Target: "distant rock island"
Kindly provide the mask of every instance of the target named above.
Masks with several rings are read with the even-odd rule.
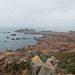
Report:
[[[26,29],[21,29],[14,31],[17,32],[27,34],[43,34],[44,35],[49,34],[47,35],[54,34],[54,35],[57,34],[63,34],[67,33],[69,35],[75,35],[75,31],[64,32],[60,32],[50,31],[39,31],[37,32],[36,30],[32,29],[24,28]]]
[[[14,31],[16,32],[20,32],[20,33],[24,32],[28,33],[28,32],[32,33],[36,31],[32,29],[24,28],[26,29],[21,29]]]
[[[37,32],[36,30],[32,29],[24,28],[26,29],[21,29],[14,31],[17,32],[27,34],[40,34],[44,35],[49,34],[55,34],[64,33],[62,32],[58,32],[46,31],[39,31]]]

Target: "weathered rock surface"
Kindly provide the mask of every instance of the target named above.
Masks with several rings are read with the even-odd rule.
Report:
[[[32,29],[25,28],[25,29],[16,30],[15,32],[21,32],[19,33],[25,32],[27,35],[27,33],[36,32]]]
[[[45,63],[41,62],[43,61],[38,57],[40,56],[36,56],[32,58],[31,69],[30,74],[28,75],[58,75],[58,74],[62,75],[66,75],[66,70],[60,69],[59,69],[57,73],[57,68],[55,67],[58,67],[57,64],[59,61],[60,60],[56,60],[56,59],[53,55],[50,59],[49,57]]]
[[[20,40],[20,38],[16,38],[16,40]]]
[[[16,34],[10,34],[10,36],[16,36]]]
[[[28,51],[28,54],[30,58],[34,57],[35,56],[42,56],[44,54],[38,50],[34,50],[36,51]]]
[[[11,38],[11,40],[15,40],[15,38]]]
[[[7,37],[5,38],[9,38],[11,37]]]
[[[3,50],[5,51],[0,51],[0,75],[10,75],[8,74],[15,75],[67,75],[67,71],[66,73],[67,70],[63,69],[60,68],[60,64],[59,64],[61,60],[57,60],[57,58],[58,58],[62,59],[60,57],[62,56],[58,56],[59,54],[59,52],[54,54],[54,52],[52,52],[48,55],[48,52],[47,54],[43,54],[43,53],[37,50],[38,51],[31,51],[28,53],[30,57],[23,56],[18,53],[18,51],[16,54],[16,51],[8,50]],[[71,62],[72,61],[74,60],[70,58],[70,60],[66,60],[69,62],[67,64]],[[52,56],[52,53],[56,56],[57,57]],[[71,75],[73,74],[68,74]],[[63,55],[65,55],[64,53]],[[64,59],[63,61],[65,61]],[[22,50],[21,51],[22,53]]]
[[[8,60],[9,59],[15,55],[15,53],[11,50],[3,50],[5,51],[0,51],[0,70],[4,69],[5,66]]]

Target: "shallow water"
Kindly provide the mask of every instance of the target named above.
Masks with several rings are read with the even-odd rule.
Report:
[[[10,31],[10,33],[6,33],[6,31],[5,32],[4,31],[0,31],[0,50],[4,50],[4,49],[13,49],[13,50],[16,50],[17,48],[22,48],[25,45],[26,47],[27,45],[36,45],[37,41],[36,40],[34,40],[34,37],[38,38],[38,37],[41,37],[42,35],[35,35],[35,34],[23,34],[23,33],[17,33],[9,30],[7,30]],[[27,39],[19,39],[19,40],[16,40],[16,38],[27,38]],[[10,36],[12,34],[15,33],[15,34],[18,34],[16,36]],[[11,40],[12,38],[15,38],[15,40]],[[6,38],[6,37],[9,37],[9,38]],[[4,42],[4,41],[6,41]],[[3,33],[4,32],[4,33]]]

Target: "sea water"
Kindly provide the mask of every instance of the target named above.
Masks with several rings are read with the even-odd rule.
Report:
[[[2,28],[4,29],[0,28],[0,50],[11,49],[16,50],[17,48],[21,48],[25,46],[27,47],[29,45],[36,45],[37,41],[33,39],[35,38],[33,37],[37,37],[36,38],[43,36],[41,35],[32,34],[28,34],[13,32],[18,29],[8,28]],[[22,39],[16,40],[16,38],[28,38],[26,39]],[[16,36],[11,36],[11,34],[16,34]],[[13,38],[15,38],[15,40],[10,40]],[[9,32],[11,33],[6,33]],[[10,38],[5,38],[8,37]]]
[[[25,44],[26,46],[31,45],[36,45],[37,41],[35,40],[34,39],[35,36],[37,38],[43,36],[41,35],[29,34],[17,33],[13,31],[20,29],[22,27],[4,27],[2,28],[1,26],[0,31],[0,50],[9,49],[17,50],[15,49],[20,48],[22,48]],[[40,28],[36,27],[31,27],[33,28],[30,27],[29,29],[33,29],[37,31],[49,31],[62,32],[75,31],[75,27],[38,27]],[[10,40],[13,38],[28,38],[28,39],[14,40]],[[14,36],[10,36],[11,34],[15,34],[14,33],[18,35]],[[6,32],[10,32],[11,33],[6,33]],[[6,38],[6,37],[10,37],[11,38]],[[23,28],[24,30],[24,27]],[[5,41],[7,42],[4,42]]]

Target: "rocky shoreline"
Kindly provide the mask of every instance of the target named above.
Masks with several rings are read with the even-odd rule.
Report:
[[[35,56],[39,56],[43,62],[47,62],[45,61],[52,56],[54,56],[59,60],[59,64],[58,62],[60,68],[63,69],[65,69],[67,71],[66,74],[73,75],[75,74],[75,69],[74,64],[75,56],[74,58],[75,54],[75,31],[70,31],[66,33],[59,32],[43,31],[37,32],[33,30],[29,31],[31,30],[26,29],[27,31],[26,33],[25,31],[21,29],[22,30],[18,30],[15,32],[19,32],[27,34],[40,34],[44,35],[40,38],[36,38],[34,39],[38,41],[39,42],[35,45],[29,45],[27,49],[27,47],[23,47],[22,49],[17,48],[19,49],[15,50],[17,51],[9,50],[0,51],[0,74],[3,75],[11,75],[9,74],[14,75],[38,75],[39,72],[36,72],[36,74],[32,74],[31,71],[31,65],[30,67],[31,59]],[[41,70],[38,70],[36,71],[40,71]],[[39,67],[37,68],[39,69]],[[34,71],[33,69],[32,71]],[[57,73],[56,75],[58,75]],[[64,73],[63,75],[65,75]],[[34,32],[31,32],[32,31]],[[12,67],[9,67],[10,66]]]
[[[26,29],[20,29],[15,31],[15,32],[27,34],[37,34],[46,35],[50,35],[53,34],[51,35],[55,34],[53,35],[58,34],[66,34],[63,32],[58,32],[46,31],[36,31],[32,29],[24,28]]]

